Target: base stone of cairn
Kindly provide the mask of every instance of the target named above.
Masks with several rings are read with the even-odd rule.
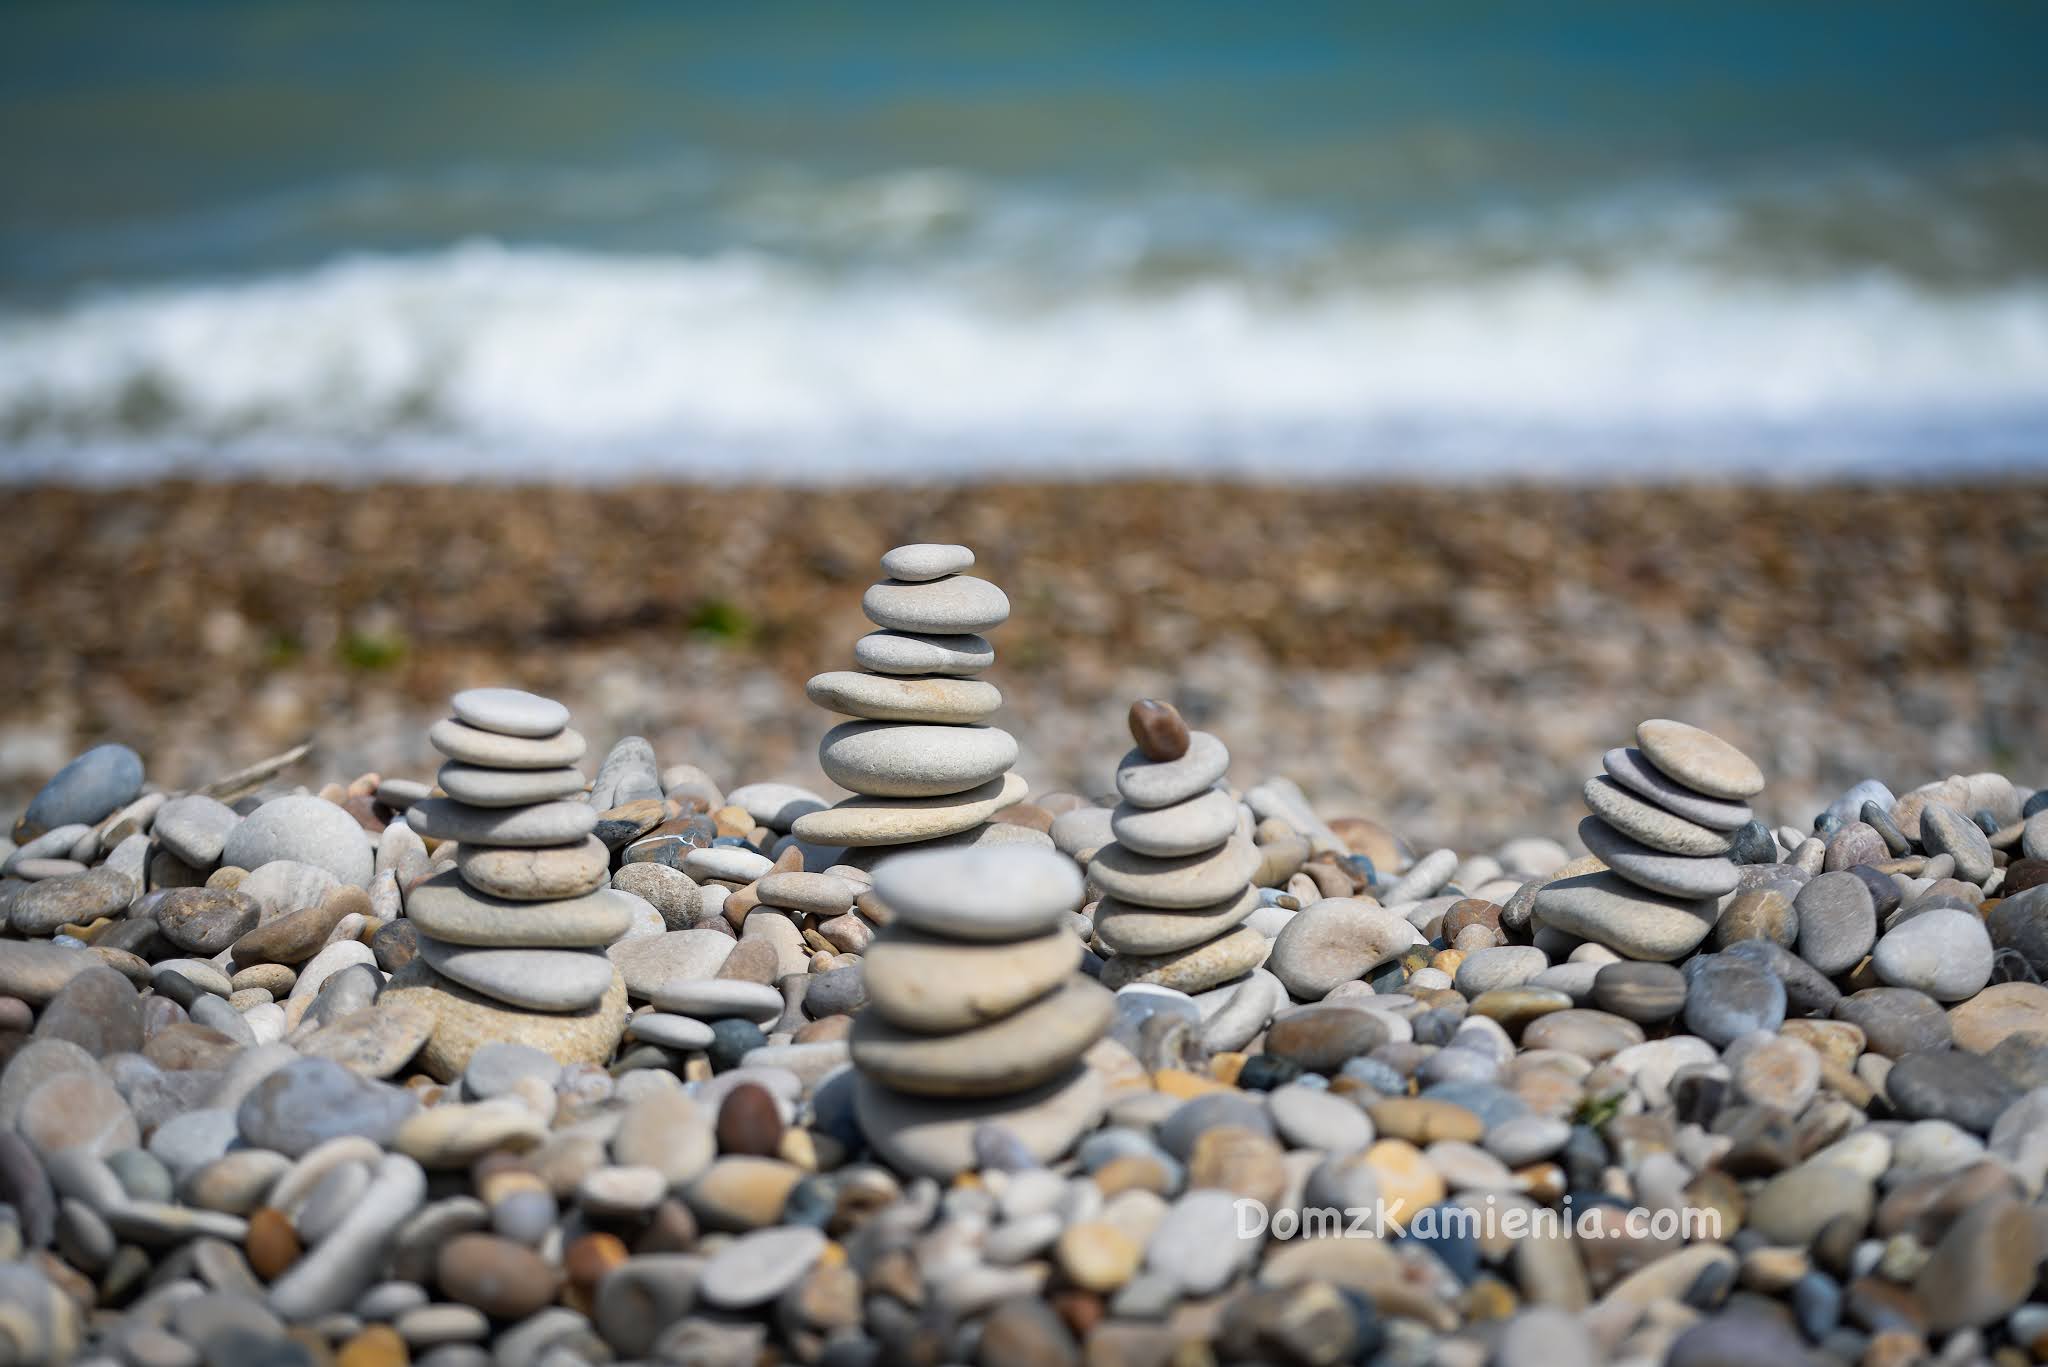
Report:
[[[897,847],[938,840],[977,844],[989,818],[1027,796],[1026,783],[1008,771],[1017,758],[1017,743],[1007,732],[983,723],[1002,705],[998,688],[976,677],[994,662],[994,650],[982,634],[1007,621],[1010,606],[1000,587],[969,574],[975,555],[965,546],[920,544],[895,548],[881,558],[887,579],[868,587],[862,610],[879,629],[855,643],[857,669],[826,672],[809,680],[806,693],[818,705],[854,718],[831,729],[820,742],[819,761],[827,776],[857,796],[797,818],[791,830],[799,840],[817,847],[847,847],[849,865],[866,868]]]
[[[1103,1079],[1082,1060],[1110,1024],[1114,994],[1078,972],[1083,947],[1071,924],[1084,890],[1073,862],[1053,851],[1023,846],[899,853],[877,866],[873,894],[892,916],[870,945],[862,962],[868,1006],[857,1018],[850,1037],[857,1115],[870,1142],[898,1170],[945,1179],[977,1166],[976,1136],[983,1126],[995,1126],[1041,1162],[1051,1162],[1100,1120],[1107,1099]]]
[[[1603,758],[1604,774],[1588,780],[1583,795],[1592,814],[1579,824],[1581,840],[1606,869],[1551,882],[1535,894],[1534,917],[1543,926],[1603,945],[1630,960],[1672,961],[1693,952],[1713,929],[1723,898],[1737,889],[1741,877],[1732,858],[1737,833],[1753,819],[1748,799],[1763,791],[1764,778],[1756,763],[1723,739],[1679,721],[1647,720],[1637,728],[1637,746],[1611,749]]]
[[[1110,988],[1145,982],[1193,994],[1239,978],[1264,963],[1272,943],[1255,929],[1241,925],[1261,904],[1254,881],[1263,861],[1240,803],[1219,786],[1230,764],[1223,742],[1209,733],[1190,730],[1171,705],[1143,699],[1131,708],[1130,725],[1137,744],[1121,761],[1115,778],[1121,801],[1110,817],[1111,842],[1098,849],[1088,867],[1088,881],[1103,893],[1094,914],[1095,935],[1115,955],[1106,962],[1101,980]]]
[[[627,988],[604,951],[633,925],[633,899],[609,889],[610,852],[593,833],[598,815],[582,798],[586,778],[576,766],[586,747],[560,703],[516,690],[491,687],[456,694],[451,716],[430,728],[429,740],[447,759],[437,777],[438,794],[412,804],[406,818],[417,834],[431,840],[457,842],[456,866],[418,884],[407,898],[406,914],[417,932],[418,956],[393,976],[381,1003],[425,1007],[436,1023],[418,1058],[423,1069],[444,1082],[458,1076],[481,1045],[506,1040],[534,1046],[564,1063],[608,1061],[626,1028]]]

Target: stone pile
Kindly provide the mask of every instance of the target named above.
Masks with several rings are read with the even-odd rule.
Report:
[[[964,572],[973,567],[974,553],[965,546],[920,544],[894,548],[880,562],[888,578],[867,588],[862,610],[879,629],[855,642],[856,670],[829,671],[809,679],[806,693],[818,705],[855,718],[825,733],[818,758],[828,777],[857,794],[827,809],[798,816],[791,827],[798,839],[820,847],[854,847],[863,865],[887,849],[951,836],[971,841],[992,815],[1024,799],[1028,785],[1009,771],[1019,752],[1009,733],[983,723],[1002,705],[998,688],[976,677],[994,662],[994,649],[982,634],[1007,621],[1010,603],[999,587]]]
[[[1636,747],[1616,747],[1602,757],[1605,773],[1586,782],[1583,796],[1592,814],[1579,824],[1579,835],[1602,869],[1549,883],[1535,898],[1534,915],[1546,927],[1601,944],[1628,959],[1670,961],[1691,953],[1703,942],[1720,914],[1720,900],[1738,888],[1737,839],[1755,822],[1748,800],[1762,791],[1765,779],[1755,762],[1720,737],[1681,722],[1653,718],[1638,725]],[[1776,843],[1756,824],[1765,847],[1762,863],[1776,859]]]
[[[516,690],[485,687],[455,694],[450,717],[433,725],[428,739],[448,759],[436,776],[441,793],[410,804],[406,822],[423,838],[457,844],[454,865],[417,884],[406,897],[406,914],[416,931],[417,957],[393,976],[386,1002],[426,1006],[437,1023],[419,1058],[426,1071],[444,1080],[460,1074],[479,1045],[495,1040],[529,1044],[563,1063],[607,1061],[625,1024],[626,987],[604,950],[633,927],[634,902],[610,889],[610,852],[595,833],[599,814],[582,798],[587,781],[576,766],[586,747],[561,703]]]
[[[1858,782],[1804,830],[1699,820],[1751,780],[1716,742],[1654,724],[1608,768],[1662,818],[1607,804],[1579,860],[1546,835],[1424,854],[1357,813],[1322,812],[1280,775],[1247,790],[1262,904],[1234,928],[1275,937],[1265,965],[1212,989],[1200,945],[1156,975],[1102,933],[1188,910],[1099,903],[1090,921],[1077,852],[1159,843],[1146,818],[1188,819],[1141,782],[1115,811],[1060,792],[1008,811],[990,831],[1068,824],[1056,848],[889,849],[873,870],[809,866],[787,828],[821,801],[781,785],[719,786],[627,737],[585,803],[537,795],[489,808],[493,782],[561,792],[535,769],[446,770],[443,788],[368,773],[312,792],[268,787],[293,754],[168,800],[104,758],[60,773],[0,859],[0,1360],[29,1367],[194,1367],[209,1363],[557,1367],[573,1362],[1339,1363],[2025,1363],[2048,1355],[2048,794],[1978,773],[1905,791]],[[511,971],[475,992],[426,963],[468,949],[548,967],[569,905],[615,898],[632,923],[606,950],[639,1014],[535,1010],[560,973]],[[526,847],[443,836],[556,804],[587,807],[612,864],[609,890],[574,840]],[[562,724],[535,699],[463,700],[471,756]],[[1172,710],[1145,703],[1133,717],[1145,774],[1198,753]],[[1671,817],[1728,837],[1726,853],[1679,853],[1627,834]],[[591,1036],[584,1048],[515,1033],[548,1024]],[[521,938],[465,947],[466,926]],[[1602,898],[1555,896],[1590,874]]]
[[[891,917],[869,946],[862,964],[868,1004],[850,1034],[852,1059],[861,1074],[856,1104],[869,1141],[903,1170],[945,1178],[977,1165],[977,1131],[991,1125],[1041,1163],[1055,1159],[1100,1115],[1102,1080],[1080,1061],[1110,1023],[1113,994],[1078,972],[1083,947],[1071,923],[1084,891],[1073,863],[1055,852],[1032,848],[983,848],[897,854],[877,866],[874,893]]]
[[[1119,763],[1115,782],[1121,801],[1110,817],[1111,842],[1098,849],[1088,866],[1088,881],[1102,893],[1092,918],[1095,937],[1114,955],[1104,967],[1103,982],[1113,987],[1144,982],[1194,994],[1249,974],[1266,960],[1271,942],[1244,923],[1262,903],[1254,880],[1262,861],[1240,803],[1220,785],[1230,764],[1228,750],[1214,734],[1191,730],[1171,704],[1141,699],[1130,708],[1130,728],[1137,745]]]

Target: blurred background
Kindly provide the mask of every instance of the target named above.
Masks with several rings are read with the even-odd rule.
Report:
[[[502,680],[556,692],[599,746],[631,730],[722,778],[821,780],[803,677],[847,664],[876,555],[899,540],[967,540],[1017,604],[996,665],[1033,787],[1103,787],[1130,696],[1168,695],[1231,743],[1239,782],[1289,772],[1330,809],[1384,817],[1425,842],[1571,832],[1579,782],[1642,715],[1675,715],[1723,731],[1763,761],[1784,821],[1866,774],[1899,787],[1985,767],[2048,783],[2048,86],[2048,10],[2026,4],[1288,5],[809,6],[80,4],[0,9],[0,118],[11,132],[0,228],[0,785],[15,795],[95,738],[135,743],[164,783],[194,782],[316,734],[321,774],[427,771],[421,728],[451,687]]]

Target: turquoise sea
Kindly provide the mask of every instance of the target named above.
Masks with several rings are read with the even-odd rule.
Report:
[[[110,3],[0,6],[0,120],[10,133],[0,200],[0,480],[116,480],[183,474],[342,478],[1035,478],[1150,472],[1266,478],[1937,477],[2048,466],[2048,7],[2024,3],[1117,4],[804,6]]]

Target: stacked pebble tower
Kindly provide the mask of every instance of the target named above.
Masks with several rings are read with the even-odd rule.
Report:
[[[1103,893],[1093,917],[1096,938],[1117,956],[1106,963],[1102,980],[1113,988],[1135,982],[1164,981],[1188,993],[1205,990],[1239,977],[1264,963],[1271,942],[1243,922],[1261,905],[1254,879],[1263,864],[1239,801],[1219,785],[1230,765],[1228,750],[1214,734],[1190,730],[1172,705],[1148,699],[1133,704],[1128,718],[1136,746],[1121,759],[1115,778],[1121,801],[1110,817],[1111,842],[1098,850],[1088,867],[1089,881]]]
[[[430,839],[457,842],[455,865],[413,888],[405,910],[417,933],[419,970],[398,988],[418,984],[500,1016],[482,1036],[471,1019],[458,1031],[439,1031],[422,1052],[422,1063],[438,1077],[459,1075],[477,1044],[493,1037],[541,1046],[563,1062],[606,1062],[624,1030],[625,987],[604,950],[632,925],[632,899],[609,890],[610,852],[594,833],[598,813],[581,798],[587,781],[576,765],[586,747],[560,703],[517,690],[487,687],[455,694],[451,716],[430,728],[429,742],[448,759],[437,774],[438,795],[411,804],[406,817],[415,832]]]
[[[820,743],[819,762],[830,779],[858,795],[795,820],[793,830],[798,839],[820,847],[893,847],[973,832],[998,811],[1022,800],[1029,789],[1010,769],[1017,757],[1017,743],[1005,730],[981,724],[1002,705],[998,688],[975,677],[993,663],[994,649],[981,634],[1007,621],[1010,603],[999,587],[964,572],[974,565],[974,552],[962,545],[913,544],[892,549],[880,561],[888,578],[867,588],[862,610],[880,629],[856,641],[854,655],[860,670],[830,671],[808,680],[807,695],[820,706],[857,718],[830,729]]]
[[[1544,925],[1597,940],[1609,920],[1590,905],[1598,899],[1628,898],[1641,904],[1641,915],[1661,917],[1671,924],[1668,959],[1690,952],[1713,924],[1719,899],[1737,889],[1736,836],[1753,819],[1748,799],[1763,791],[1764,777],[1755,762],[1720,737],[1681,722],[1653,718],[1637,726],[1637,746],[1611,748],[1603,758],[1604,774],[1588,780],[1582,794],[1593,814],[1580,822],[1579,834],[1590,853],[1606,865],[1606,872],[1560,881],[1538,893],[1534,910]]]
[[[1111,1022],[1114,994],[1079,972],[1083,946],[1070,923],[1084,892],[1074,862],[1048,848],[1011,846],[933,850],[892,855],[877,867],[873,892],[891,916],[861,961],[868,1006],[856,1017],[850,1038],[851,1057],[860,1073],[857,1101],[865,1132],[893,1162],[945,1178],[976,1165],[975,1132],[983,1122],[997,1124],[1041,1162],[1051,1162],[1077,1134],[1077,1119],[1100,1108],[1101,1078],[1080,1061]]]

